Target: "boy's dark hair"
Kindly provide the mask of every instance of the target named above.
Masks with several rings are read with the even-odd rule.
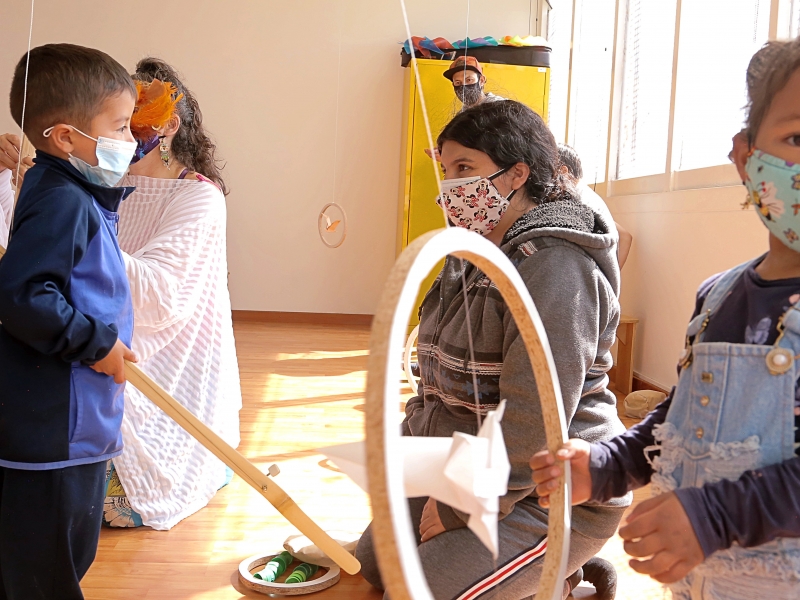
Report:
[[[135,85],[124,67],[108,55],[98,50],[70,44],[47,44],[31,50],[28,65],[28,54],[23,55],[15,68],[10,93],[10,108],[12,116],[18,125],[22,125],[23,103],[25,105],[24,132],[36,148],[44,141],[42,132],[51,126],[61,123],[72,125],[85,131],[95,116],[100,113],[105,100],[126,91],[136,98],[137,94]],[[25,86],[26,65],[28,72],[26,101]]]
[[[530,176],[524,186],[527,197],[535,203],[579,198],[572,175],[561,173],[557,145],[552,133],[542,118],[526,105],[511,100],[501,102],[483,103],[461,112],[447,124],[437,140],[440,152],[445,141],[454,141],[465,147],[486,153],[499,168],[507,168],[521,162],[530,168]]]
[[[175,159],[190,169],[206,177],[218,185],[226,196],[229,191],[222,176],[220,162],[216,155],[216,145],[207,133],[203,125],[203,117],[198,103],[191,91],[185,86],[176,70],[163,60],[151,56],[138,61],[133,78],[139,81],[149,82],[156,78],[163,82],[172,83],[183,96],[176,106],[176,113],[180,118],[181,124],[172,141],[170,150]]]
[[[746,78],[748,98],[746,126],[744,131],[751,146],[755,143],[756,136],[774,96],[783,89],[791,76],[800,66],[800,37],[786,41],[769,41],[757,52],[753,56],[748,66]]]
[[[559,157],[562,165],[566,166],[570,174],[577,180],[583,179],[583,172],[581,159],[573,147],[563,144],[558,144]]]

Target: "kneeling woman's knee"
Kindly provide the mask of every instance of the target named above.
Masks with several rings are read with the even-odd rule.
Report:
[[[357,545],[355,555],[361,564],[361,575],[372,585],[380,590],[384,589],[381,578],[372,538],[372,524],[370,524],[363,534]]]

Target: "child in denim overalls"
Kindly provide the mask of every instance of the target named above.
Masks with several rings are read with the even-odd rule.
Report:
[[[770,232],[770,252],[711,279],[701,285],[694,317],[687,328],[687,344],[680,362],[680,379],[670,398],[634,428],[611,441],[593,444],[571,439],[557,455],[572,462],[573,503],[612,498],[651,482],[655,497],[637,506],[620,532],[634,569],[670,585],[675,600],[800,599],[800,458],[798,454],[800,351],[800,38],[789,42],[770,42],[753,57],[746,76],[750,101],[747,128],[734,138],[733,158],[758,214]],[[546,451],[534,456],[530,461],[541,504],[546,506],[560,470]]]

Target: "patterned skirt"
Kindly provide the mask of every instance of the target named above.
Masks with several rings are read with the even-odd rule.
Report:
[[[106,474],[106,491],[104,503],[103,525],[110,527],[120,527],[124,528],[141,527],[143,523],[141,515],[133,509],[122,485],[112,460],[108,460]],[[219,488],[221,489],[231,482],[234,472],[226,466],[226,482]]]
[[[103,525],[110,527],[139,527],[143,525],[142,518],[132,507],[120,480],[112,460],[107,461],[106,480],[106,491],[104,505]]]

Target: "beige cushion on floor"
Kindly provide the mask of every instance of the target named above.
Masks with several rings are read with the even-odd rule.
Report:
[[[641,390],[633,392],[624,398],[624,412],[627,417],[637,418],[642,419],[657,406],[667,398],[665,393],[649,390]]]

